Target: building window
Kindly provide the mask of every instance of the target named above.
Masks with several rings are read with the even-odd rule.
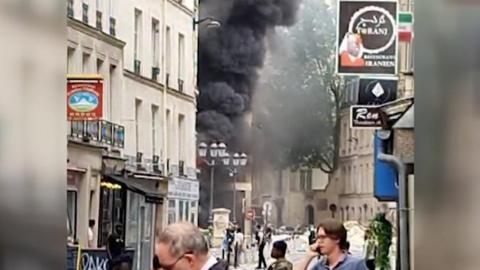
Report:
[[[139,9],[135,9],[134,14],[134,67],[134,72],[136,73],[140,73],[140,54],[142,43],[142,13]]]
[[[169,200],[168,209],[168,224],[175,223],[176,221],[176,200]]]
[[[70,239],[74,240],[76,239],[77,211],[77,193],[76,191],[68,190],[67,193],[67,230],[68,236]]]
[[[152,58],[153,56],[152,63],[152,79],[156,81],[158,80],[160,62],[159,35],[159,22],[158,20],[153,18],[152,21],[152,32],[151,36],[152,40]]]
[[[88,24],[88,15],[89,7],[87,3],[83,2],[82,5],[82,21],[87,24]]]
[[[183,91],[183,85],[185,78],[185,38],[183,34],[179,34],[178,47],[178,84],[178,89],[179,91]]]
[[[91,72],[90,65],[90,54],[84,53],[82,55],[82,73],[86,74]]]
[[[75,69],[74,63],[75,64],[74,60],[74,56],[75,50],[74,48],[68,47],[67,50],[67,73],[74,73]]]
[[[185,116],[181,114],[179,114],[178,119],[178,156],[179,160],[185,160]]]
[[[158,134],[157,131],[158,113],[158,106],[152,105],[152,155],[156,155],[157,153],[156,147],[157,145],[157,138]]]
[[[166,42],[166,56],[165,54],[166,60],[166,73],[169,74],[171,73],[171,30],[169,26],[167,26],[166,29],[166,38],[165,36]]]
[[[179,200],[179,221],[184,221],[185,216],[184,215],[185,206],[184,208],[184,202],[183,200]]]
[[[74,15],[74,7],[73,7],[74,5],[73,0],[67,0],[67,15],[68,17],[72,17],[73,19]]]
[[[140,140],[139,142],[140,134],[139,136],[140,128],[140,113],[142,101],[138,99],[135,99],[135,145],[137,154],[139,151],[140,153],[140,146],[139,148]]]
[[[192,201],[191,203],[191,207],[190,222],[194,224],[196,223],[197,204],[196,201]]]
[[[100,217],[98,246],[105,246],[107,241],[108,235],[114,232],[120,233],[122,239],[125,240],[125,211],[126,191],[123,189],[110,189],[105,187],[101,187],[100,202]]]

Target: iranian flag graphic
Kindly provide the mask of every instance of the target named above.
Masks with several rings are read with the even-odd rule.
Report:
[[[409,12],[400,12],[399,15],[399,24],[398,29],[399,37],[400,41],[406,42],[410,42],[412,40],[413,36],[413,13]]]

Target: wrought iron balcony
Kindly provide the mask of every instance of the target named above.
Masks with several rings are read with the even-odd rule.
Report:
[[[74,140],[80,140],[84,142],[89,143],[105,146],[110,146],[122,149],[124,148],[125,136],[125,129],[123,126],[104,120],[89,120],[85,121],[71,121],[71,127],[69,137]]]

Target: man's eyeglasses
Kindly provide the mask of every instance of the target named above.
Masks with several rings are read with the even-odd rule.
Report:
[[[153,262],[153,266],[154,270],[161,270],[159,269],[169,270],[173,269],[174,266],[183,258],[188,254],[193,254],[193,252],[189,251],[184,253],[176,259],[173,263],[169,264],[162,264],[159,259],[157,255],[154,256]]]

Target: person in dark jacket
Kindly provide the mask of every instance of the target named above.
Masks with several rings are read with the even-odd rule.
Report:
[[[168,225],[158,237],[155,254],[157,258],[155,263],[156,269],[181,270],[206,270],[228,270],[228,265],[225,261],[216,259],[209,251],[208,243],[199,229],[191,223],[183,222]]]
[[[128,255],[124,253],[114,258],[111,262],[111,266],[112,270],[132,270],[133,268],[133,258],[132,258]]]

